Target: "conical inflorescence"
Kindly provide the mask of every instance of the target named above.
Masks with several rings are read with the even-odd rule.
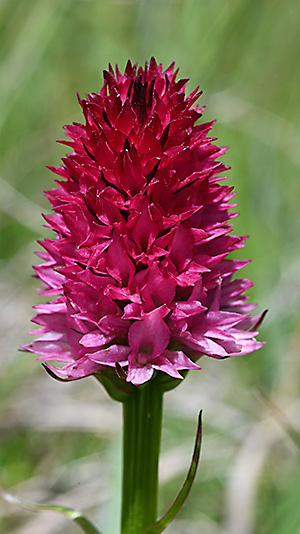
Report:
[[[202,354],[219,359],[253,352],[263,344],[255,340],[255,325],[259,319],[249,314],[253,306],[247,303],[245,292],[252,284],[249,280],[236,278],[236,272],[248,262],[228,258],[229,253],[244,246],[245,237],[232,236],[232,188],[218,182],[225,179],[216,176],[228,169],[218,159],[226,150],[213,144],[216,139],[209,137],[213,122],[197,124],[204,110],[195,104],[201,93],[198,89],[185,96],[186,79],[177,80],[173,63],[165,72],[153,57],[144,69],[128,62],[123,75],[117,67],[104,72],[104,84],[99,93],[87,95],[86,100],[79,99],[85,119],[85,124],[75,123],[65,128],[70,141],[64,142],[72,151],[58,168],[50,168],[60,177],[57,188],[46,192],[54,213],[45,217],[47,224],[55,233],[55,239],[45,239],[41,244],[45,251],[37,253],[44,262],[35,268],[36,274],[46,288],[42,292],[49,302],[37,306],[38,313],[32,320],[40,327],[38,339],[23,347],[28,351],[40,354],[39,360],[64,362],[63,366],[56,369],[47,364],[50,371],[67,380],[74,380],[96,373],[108,367],[120,369],[128,382],[138,385],[150,380],[156,370],[180,379],[182,370],[200,369],[196,362]]]

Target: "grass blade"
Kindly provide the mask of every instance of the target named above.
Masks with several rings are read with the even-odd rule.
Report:
[[[45,511],[51,511],[63,514],[68,518],[72,520],[79,525],[85,534],[102,534],[93,524],[80,513],[70,508],[56,505],[50,505],[38,504],[32,503],[17,497],[6,492],[0,487],[0,496],[5,500],[10,503],[18,506],[30,511],[36,512]]]
[[[189,470],[185,480],[177,496],[170,507],[161,519],[154,524],[147,528],[144,534],[160,534],[173,520],[182,507],[187,498],[193,484],[195,478],[200,457],[202,434],[202,410],[201,410],[198,417],[198,423],[196,436],[193,454]]]

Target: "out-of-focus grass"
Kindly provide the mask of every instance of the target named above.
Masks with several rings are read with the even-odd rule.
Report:
[[[142,63],[153,55],[166,66],[175,59],[182,77],[190,77],[190,89],[199,84],[204,91],[202,103],[207,104],[204,120],[218,118],[214,131],[221,143],[230,147],[224,161],[232,166],[229,182],[235,186],[240,217],[234,221],[236,232],[251,236],[239,257],[253,259],[243,273],[255,281],[250,297],[259,303],[259,311],[269,307],[269,315],[260,331],[268,345],[255,355],[225,362],[203,361],[203,372],[189,376],[181,387],[167,395],[163,442],[161,510],[169,504],[182,480],[191,454],[194,426],[198,409],[204,407],[204,442],[199,474],[190,498],[175,524],[168,528],[169,533],[290,534],[299,533],[299,451],[258,394],[259,387],[286,413],[296,429],[300,427],[299,412],[299,285],[300,111],[299,28],[300,6],[298,0],[209,0],[142,0],[138,1],[54,0],[3,0],[0,4],[0,158],[0,226],[1,346],[0,369],[0,481],[7,489],[34,497],[92,509],[99,526],[106,525],[106,534],[117,534],[118,480],[119,454],[110,452],[118,449],[120,408],[99,391],[91,379],[72,386],[56,384],[45,376],[30,356],[17,353],[17,347],[25,340],[32,306],[36,301],[30,267],[34,260],[34,241],[44,235],[40,212],[50,210],[41,191],[53,187],[53,176],[44,168],[45,164],[57,164],[65,149],[53,141],[63,138],[62,125],[81,119],[76,93],[97,91],[102,84],[101,71],[110,62],[123,68],[128,58]],[[18,512],[0,502],[0,531],[9,534],[77,532],[73,527],[47,514],[45,520]],[[95,470],[96,460],[93,454],[99,455],[99,471]],[[108,520],[107,506],[113,519]],[[101,508],[96,508],[98,494]]]

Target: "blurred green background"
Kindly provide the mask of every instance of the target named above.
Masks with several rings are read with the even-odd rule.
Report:
[[[253,259],[243,273],[255,282],[250,298],[259,304],[258,310],[270,309],[259,338],[268,344],[256,354],[222,362],[202,359],[203,371],[189,375],[182,386],[167,394],[163,434],[161,476],[161,512],[170,504],[185,475],[191,454],[198,409],[204,408],[204,430],[202,458],[195,486],[177,521],[166,530],[171,534],[300,534],[300,476],[298,434],[300,430],[299,388],[300,360],[299,356],[300,262],[299,242],[300,216],[300,137],[299,0],[39,0],[0,0],[0,210],[0,334],[0,484],[11,492],[36,501],[55,502],[85,510],[107,534],[118,534],[121,411],[90,377],[78,384],[60,385],[45,375],[34,357],[16,351],[27,339],[32,305],[37,302],[35,281],[31,278],[36,240],[46,236],[40,213],[50,211],[42,190],[52,188],[54,176],[45,168],[46,164],[58,165],[66,150],[54,140],[63,138],[62,126],[82,119],[75,94],[100,91],[103,70],[111,62],[123,69],[128,58],[142,64],[153,55],[167,67],[174,59],[182,77],[190,77],[189,90],[198,85],[205,91],[200,101],[207,106],[204,120],[218,118],[214,130],[220,144],[230,146],[224,161],[231,166],[228,183],[235,186],[240,217],[235,220],[235,232],[251,235],[239,257]],[[80,530],[55,514],[30,514],[0,501],[0,531],[6,534],[75,534]]]

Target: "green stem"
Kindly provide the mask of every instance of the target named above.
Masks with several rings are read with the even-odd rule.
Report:
[[[135,387],[129,398],[123,404],[123,478],[122,501],[122,513],[121,534],[141,534],[148,526],[157,520],[158,470],[158,465],[161,435],[163,391],[155,377],[143,386]]]

